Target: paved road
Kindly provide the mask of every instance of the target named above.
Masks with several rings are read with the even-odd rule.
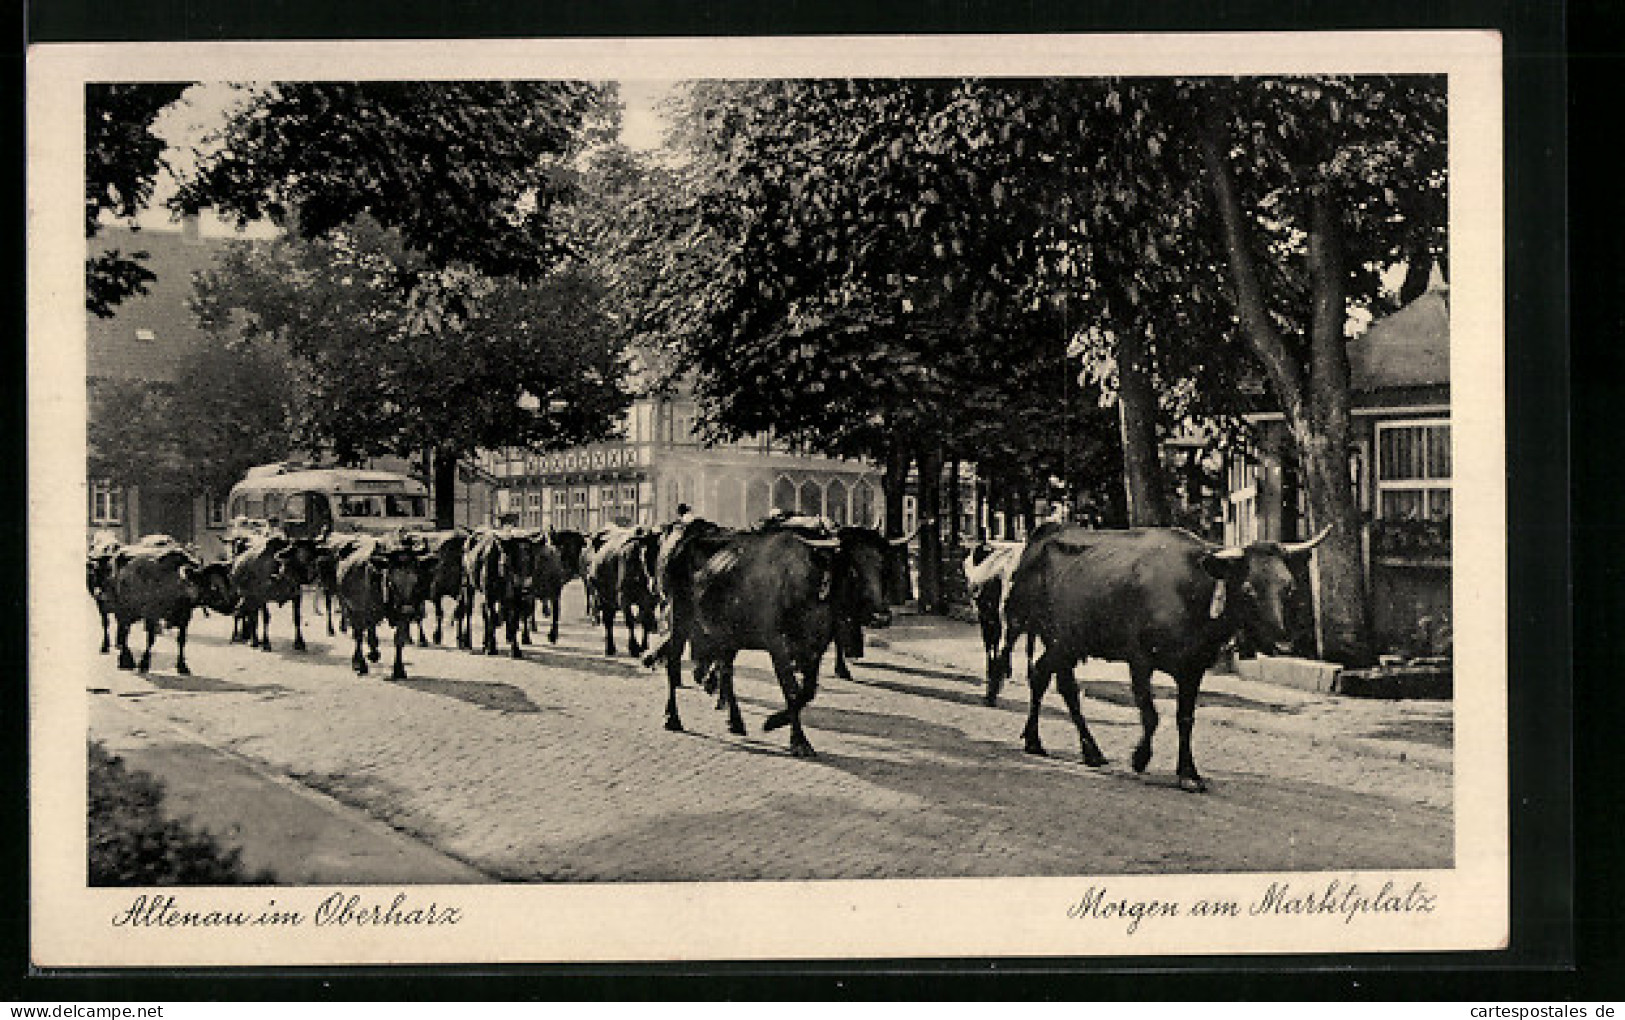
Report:
[[[702,691],[680,691],[686,734],[662,730],[663,679],[628,659],[604,659],[601,634],[582,621],[579,585],[570,586],[559,646],[531,646],[522,662],[433,647],[407,650],[407,681],[351,673],[346,641],[307,621],[308,653],[290,651],[288,610],[277,610],[271,653],[228,644],[229,620],[199,620],[189,643],[190,678],[173,674],[173,640],[161,638],[153,673],[141,679],[100,658],[89,689],[345,804],[499,881],[705,880],[1098,874],[1451,866],[1451,761],[1448,705],[1360,703],[1217,677],[1205,692],[1196,732],[1197,758],[1213,789],[1204,797],[1179,791],[1172,776],[1175,746],[1170,690],[1159,685],[1165,721],[1148,774],[1136,776],[1127,765],[1139,725],[1119,669],[1086,670],[1085,711],[1112,764],[1101,770],[1080,765],[1074,733],[1058,703],[1046,709],[1042,731],[1053,758],[1030,758],[1019,747],[1027,691],[1018,678],[996,710],[982,706],[974,677],[980,661],[969,626],[933,622],[900,628],[856,668],[852,683],[826,678],[805,719],[818,759],[791,759],[783,730],[764,735],[760,723],[782,703],[763,656],[748,652],[740,660],[739,693],[750,735],[732,737]]]

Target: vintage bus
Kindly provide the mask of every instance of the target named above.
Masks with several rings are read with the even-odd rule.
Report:
[[[245,478],[231,489],[227,499],[228,539],[278,526],[292,537],[317,536],[326,531],[383,533],[403,529],[413,530],[433,528],[426,485],[407,476],[383,471],[340,468],[313,468],[291,464],[272,464],[250,469]]]

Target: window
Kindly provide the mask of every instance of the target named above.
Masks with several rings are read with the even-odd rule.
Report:
[[[90,524],[94,526],[120,526],[124,520],[124,489],[107,481],[94,481],[90,487]]]
[[[422,496],[389,494],[384,497],[387,516],[396,518],[415,517],[421,518],[426,516],[426,498]]]
[[[622,495],[622,501],[627,504],[631,505],[635,505],[637,501],[637,487],[634,485],[623,486]]]
[[[212,529],[224,528],[226,524],[226,497],[212,494],[206,498],[206,527]]]
[[[1445,521],[1451,517],[1451,467],[1450,426],[1447,420],[1377,425],[1377,516],[1385,520],[1414,521]]]
[[[587,491],[583,489],[574,490],[572,503],[577,507],[585,507],[587,500]]]
[[[528,495],[528,508],[533,511],[540,509],[541,503],[541,492],[530,492]]]

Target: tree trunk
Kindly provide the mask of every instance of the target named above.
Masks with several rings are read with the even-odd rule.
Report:
[[[434,450],[432,487],[435,523],[438,529],[447,530],[455,527],[457,469],[459,458],[457,451],[443,447],[438,447]]]
[[[957,549],[962,543],[963,537],[961,533],[962,505],[962,495],[959,481],[960,463],[956,457],[948,461],[946,481],[947,491],[948,543],[950,549]]]
[[[942,572],[941,496],[943,461],[940,449],[928,443],[918,454],[917,495],[917,519],[920,525],[918,536],[919,560],[919,604],[921,612],[939,614],[946,610]]]
[[[1124,462],[1124,486],[1130,527],[1167,527],[1171,521],[1162,477],[1157,430],[1157,398],[1154,389],[1148,349],[1143,335],[1134,330],[1125,330],[1117,336],[1118,405]]]
[[[904,502],[908,472],[913,459],[912,454],[901,442],[895,442],[886,453],[881,483],[884,497],[884,535],[889,538],[901,537],[904,533]],[[896,570],[888,584],[889,594],[893,604],[900,604],[912,598],[912,587],[906,555],[895,558]]]
[[[1312,310],[1307,363],[1295,356],[1271,321],[1228,153],[1223,119],[1205,115],[1198,144],[1220,215],[1234,297],[1244,335],[1268,372],[1298,451],[1309,502],[1310,525],[1317,530],[1331,524],[1332,532],[1314,555],[1318,585],[1317,618],[1320,653],[1326,658],[1357,666],[1370,661],[1370,635],[1361,544],[1361,522],[1348,464],[1352,426],[1348,357],[1343,331],[1347,316],[1338,214],[1326,185],[1309,187],[1308,258],[1312,280]]]

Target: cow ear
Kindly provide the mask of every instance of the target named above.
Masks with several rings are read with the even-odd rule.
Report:
[[[1239,580],[1245,577],[1247,566],[1245,550],[1238,548],[1224,548],[1205,554],[1202,558],[1201,563],[1204,571],[1214,578],[1221,580]]]

